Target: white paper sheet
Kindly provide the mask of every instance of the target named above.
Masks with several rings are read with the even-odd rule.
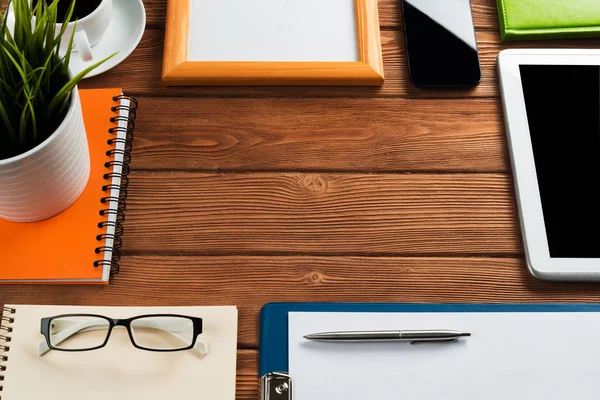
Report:
[[[539,400],[600,400],[600,313],[289,313],[289,368],[294,381],[294,400],[363,400],[367,399],[436,400],[497,400],[516,399]],[[317,332],[343,330],[397,330],[450,329],[471,332],[472,336],[456,343],[411,345],[407,343],[333,343],[313,342],[303,339],[304,335]]]
[[[353,0],[190,0],[190,20],[188,44],[188,61],[248,61],[315,62],[351,62],[358,61],[358,46],[355,4]]]

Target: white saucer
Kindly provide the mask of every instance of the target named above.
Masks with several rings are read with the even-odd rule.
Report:
[[[86,78],[92,77],[105,72],[113,68],[125,60],[135,49],[140,42],[144,33],[146,25],[146,13],[142,0],[113,0],[113,16],[110,24],[102,40],[91,48],[95,59],[87,63],[83,61],[75,51],[71,56],[70,66],[75,74],[77,74],[86,68],[118,51],[115,56],[98,67],[89,73]]]
[[[82,61],[76,51],[71,54],[70,66],[75,75],[97,62],[102,60],[114,53],[119,53],[89,73],[86,78],[92,77],[105,72],[113,68],[125,60],[135,49],[140,42],[144,33],[146,24],[146,13],[142,0],[113,0],[113,10],[112,19],[108,28],[102,40],[92,48],[94,59],[88,62]],[[12,17],[12,5],[5,11],[8,15],[7,24],[8,28],[11,32],[14,28],[14,17]]]

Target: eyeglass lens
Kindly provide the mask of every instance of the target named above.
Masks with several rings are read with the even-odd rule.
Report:
[[[50,323],[50,341],[51,345],[59,349],[74,350],[82,350],[94,348],[100,346],[105,342],[108,335],[110,325],[108,320],[101,318],[85,316],[67,316],[53,319]]]
[[[191,319],[176,317],[145,317],[136,319],[131,322],[131,329],[134,341],[138,346],[150,349],[165,350],[171,350],[189,347],[193,341],[193,323]]]

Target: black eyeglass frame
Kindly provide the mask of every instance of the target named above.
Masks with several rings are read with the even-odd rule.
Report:
[[[93,351],[105,347],[109,340],[112,333],[113,328],[117,326],[122,326],[126,328],[131,342],[134,347],[143,350],[157,352],[173,352],[189,350],[193,348],[196,344],[198,336],[203,332],[203,322],[202,318],[183,315],[171,314],[153,314],[141,315],[126,319],[113,319],[105,316],[93,314],[79,314],[65,314],[48,317],[41,319],[41,333],[45,338],[46,343],[50,349],[58,351],[75,352]],[[151,318],[154,317],[174,317],[187,319],[192,321],[193,325],[193,332],[191,344],[185,347],[173,349],[158,349],[141,346],[136,343],[131,330],[131,323],[136,320],[144,318]],[[50,338],[50,327],[53,320],[67,317],[90,317],[99,318],[108,321],[109,325],[107,334],[105,340],[101,345],[84,349],[68,349],[52,346]]]

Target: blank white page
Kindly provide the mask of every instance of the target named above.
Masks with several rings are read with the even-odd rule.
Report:
[[[289,368],[294,381],[294,400],[353,400],[376,399],[428,400],[496,400],[517,399],[540,400],[596,400],[600,398],[600,313],[289,313]],[[395,343],[333,343],[313,342],[303,339],[303,335],[317,332],[343,330],[397,330],[452,329],[470,332],[472,336],[454,343],[423,344]]]
[[[356,17],[354,0],[190,0],[190,22],[188,42],[188,61],[259,61],[306,62],[310,61],[323,62],[331,62],[358,61],[358,47]]]

